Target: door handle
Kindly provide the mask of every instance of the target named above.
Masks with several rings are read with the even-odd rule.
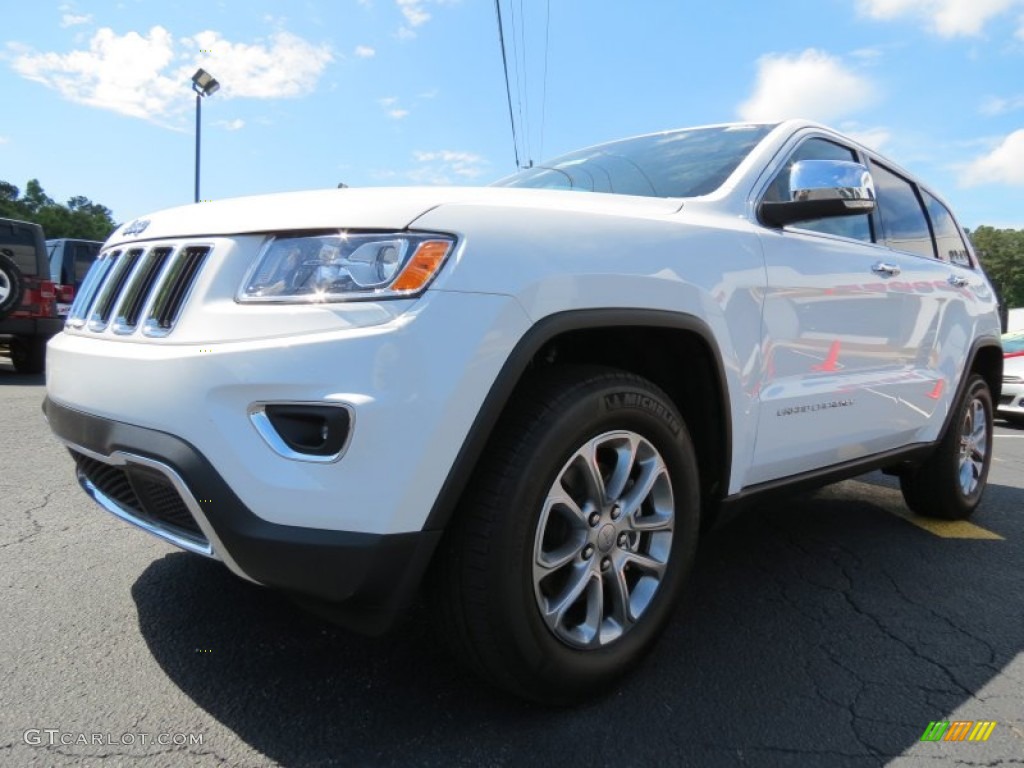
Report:
[[[953,286],[959,288],[966,287],[969,283],[968,278],[958,275],[950,275],[947,280],[948,283]]]
[[[891,276],[895,276],[900,274],[901,270],[899,266],[895,264],[891,264],[883,262],[878,262],[871,267],[872,271],[876,273]]]

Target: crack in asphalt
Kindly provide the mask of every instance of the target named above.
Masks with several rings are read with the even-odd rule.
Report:
[[[783,547],[801,555],[811,561],[824,560],[835,568],[844,583],[837,585],[814,579],[797,562],[792,569],[792,577],[816,589],[841,596],[844,605],[856,615],[869,622],[882,637],[896,644],[912,657],[937,670],[948,685],[940,688],[920,684],[913,687],[925,694],[957,695],[967,701],[984,702],[984,698],[976,696],[972,690],[960,680],[951,666],[923,652],[887,624],[884,619],[864,605],[855,595],[856,571],[863,568],[863,560],[854,552],[834,541],[828,540],[806,544],[793,538],[791,532],[766,516],[765,524]],[[864,679],[856,668],[848,663],[838,651],[825,642],[815,646],[828,662],[847,673],[857,690],[844,702],[820,685],[817,676],[808,668],[807,675],[818,698],[836,707],[844,714],[851,734],[867,752],[862,757],[883,758],[887,755],[872,744],[864,726],[877,720],[859,713],[863,698],[876,683]],[[921,604],[899,586],[891,574],[882,569],[881,574],[892,587],[895,597],[975,642],[985,650],[986,659],[977,660],[980,666],[998,675],[1001,671],[995,664],[997,652],[991,643],[969,631],[930,606]],[[782,580],[777,567],[771,567],[762,560],[753,564],[775,588],[775,599],[817,626],[826,627],[828,623],[815,609],[791,595],[792,579]],[[1006,765],[1023,763],[1001,760],[993,763],[977,763],[977,765]],[[854,757],[836,751],[835,756]],[[793,750],[793,754],[802,754],[801,750]],[[846,557],[836,557],[837,551]]]
[[[60,491],[58,490],[52,490],[45,493],[42,503],[34,507],[22,511],[22,513],[31,525],[33,530],[20,538],[13,541],[0,544],[0,549],[4,549],[8,547],[27,542],[39,535],[43,529],[43,525],[35,519],[35,513],[47,507],[52,497]]]
[[[220,764],[241,765],[234,757],[225,757],[214,751],[197,751],[177,748],[141,753],[135,753],[115,750],[101,753],[88,753],[68,751],[47,746],[47,751],[61,756],[79,760],[86,759],[107,760],[113,758],[130,759],[136,761],[149,761],[156,757],[167,755],[180,755],[199,758],[212,757]]]
[[[972,691],[958,680],[955,674],[946,664],[923,653],[913,644],[888,627],[881,618],[857,602],[853,595],[854,579],[844,564],[835,558],[829,557],[828,553],[819,549],[811,551],[801,543],[791,538],[786,530],[786,538],[791,546],[809,557],[823,557],[834,564],[842,574],[849,586],[849,590],[839,590],[821,584],[822,589],[830,589],[842,596],[847,605],[858,615],[868,620],[887,638],[901,646],[914,657],[940,670],[954,687],[957,693],[973,698]],[[907,598],[901,591],[897,589],[897,595],[906,602],[917,607],[921,606]],[[989,650],[990,654],[995,655],[990,644],[983,643]],[[808,581],[801,573],[797,577],[806,582]],[[891,576],[885,575],[892,582]],[[836,545],[838,549],[844,549]]]

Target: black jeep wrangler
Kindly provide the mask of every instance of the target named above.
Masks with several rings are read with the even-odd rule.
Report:
[[[44,370],[46,345],[51,337],[62,330],[64,320],[58,305],[69,306],[73,296],[73,286],[58,285],[51,277],[49,259],[42,228],[36,223],[0,218],[0,347],[7,345],[14,368],[21,373],[40,373]]]

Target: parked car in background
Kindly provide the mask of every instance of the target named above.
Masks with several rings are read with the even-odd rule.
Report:
[[[1017,331],[1002,335],[1002,342],[1004,354],[1003,385],[997,408],[998,415],[1015,424],[1024,426],[1024,331]]]
[[[36,223],[0,218],[0,346],[7,346],[14,368],[21,373],[40,373],[44,368],[47,341],[63,328],[63,318],[59,310],[59,305],[69,306],[73,296],[73,288],[59,286],[51,276],[48,255],[42,228]]]
[[[1024,308],[1016,308],[1008,310],[1007,325],[1006,331],[1009,332],[1020,331],[1024,331]]]
[[[71,297],[80,287],[90,267],[97,257],[103,242],[89,240],[61,238],[46,240],[46,245],[49,257],[51,280],[61,286],[70,286],[73,290]],[[59,302],[58,313],[63,316],[68,314],[70,303]]]
[[[103,243],[99,241],[67,238],[45,240],[50,266],[50,274],[53,281],[62,285],[73,285],[77,291],[92,264],[98,255]]]

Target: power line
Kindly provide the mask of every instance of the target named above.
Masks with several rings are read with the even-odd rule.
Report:
[[[518,114],[521,149],[528,157],[529,135],[529,119],[524,120],[523,107],[525,96],[523,89],[523,79],[520,73],[520,59],[516,21],[515,0],[509,0],[509,10],[511,22],[511,48],[513,56],[513,73],[516,80],[516,103]]]
[[[505,44],[504,31],[501,12],[500,0],[495,0],[495,4],[502,57],[508,104],[510,122],[513,140],[516,165],[517,169],[521,168],[518,147],[518,142],[512,105],[511,92],[507,62],[507,56]]]
[[[519,49],[522,61],[522,78],[519,82],[519,92],[521,96],[521,107],[525,114],[525,119],[522,123],[523,142],[526,155],[527,167],[532,167],[533,163],[532,156],[532,144],[531,127],[532,123],[529,105],[529,86],[528,63],[526,36],[526,18],[523,6],[523,0],[519,0]],[[513,41],[516,37],[516,26],[513,14]],[[517,81],[519,78],[519,72],[517,66]]]
[[[543,150],[546,118],[546,96],[548,65],[549,40],[550,24],[550,0],[547,0],[546,7],[545,32],[544,57],[543,82],[542,91],[542,115],[540,137],[540,159],[543,160],[544,156]]]

